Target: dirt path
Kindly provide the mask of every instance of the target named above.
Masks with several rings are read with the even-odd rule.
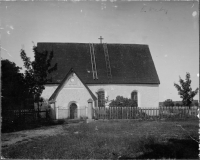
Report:
[[[66,124],[54,126],[43,127],[41,128],[30,130],[25,130],[16,132],[8,133],[2,133],[1,136],[1,141],[2,147],[6,147],[13,144],[21,142],[19,143],[21,143],[33,140],[35,138],[37,138],[56,135],[59,134],[68,134],[63,128],[69,127],[73,125],[79,125],[79,123],[75,123],[77,124]]]

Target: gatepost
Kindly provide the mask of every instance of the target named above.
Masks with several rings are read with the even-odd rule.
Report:
[[[88,120],[87,118],[87,123],[93,121],[92,117],[93,119],[93,100],[91,99],[88,100],[87,114]]]
[[[55,102],[57,101],[49,101],[50,107],[51,105],[50,110],[50,117],[53,119],[57,119],[58,117],[58,106],[57,108]]]

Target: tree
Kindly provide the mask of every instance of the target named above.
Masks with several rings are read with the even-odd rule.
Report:
[[[112,100],[110,104],[108,105],[111,107],[116,107],[114,106],[123,107],[129,106],[133,107],[137,107],[137,102],[131,99],[125,98],[122,96],[117,96],[115,100]]]
[[[177,107],[182,106],[178,103],[176,103],[175,106],[179,106]]]
[[[52,67],[51,68],[51,63],[53,56],[53,51],[51,51],[49,55],[48,51],[39,52],[36,46],[33,47],[34,57],[34,61],[31,61],[29,57],[28,58],[24,50],[22,49],[20,54],[22,59],[24,63],[25,70],[24,77],[25,81],[25,85],[27,89],[27,95],[33,96],[34,97],[34,101],[38,104],[38,112],[39,110],[39,102],[43,101],[42,100],[41,96],[42,92],[45,88],[44,86],[47,82],[51,80],[52,79],[48,76],[49,74],[57,69],[57,63]]]
[[[198,106],[199,105],[197,101],[196,103],[195,101],[194,106]]]
[[[24,85],[24,77],[22,73],[20,73],[21,68],[17,66],[16,65],[15,63],[8,60],[1,60],[2,78],[2,93],[1,91],[2,99],[2,110],[11,109],[18,109],[21,107],[21,103],[26,95],[26,89]]]
[[[191,85],[190,74],[188,73],[186,73],[186,77],[185,82],[182,78],[181,80],[181,76],[179,81],[180,83],[180,85],[179,85],[175,83],[174,84],[175,87],[178,91],[178,93],[182,99],[182,101],[183,105],[188,106],[190,107],[192,103],[194,97],[198,92],[198,88],[193,91],[192,90]]]
[[[164,101],[164,106],[174,106],[174,104],[172,100],[170,99],[168,99]]]

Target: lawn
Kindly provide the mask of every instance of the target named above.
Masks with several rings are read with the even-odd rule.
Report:
[[[29,159],[43,159],[41,158],[50,159],[97,159],[136,158],[140,159],[153,158],[170,158],[193,159],[198,159],[198,143],[194,140],[198,140],[198,120],[176,121],[147,121],[125,120],[115,120],[105,121],[101,120],[90,123],[83,123],[79,125],[68,126],[66,123],[62,125],[63,132],[52,136],[35,138],[31,141],[27,142],[14,144],[2,149],[2,156],[5,158],[16,158],[20,159],[24,158]]]

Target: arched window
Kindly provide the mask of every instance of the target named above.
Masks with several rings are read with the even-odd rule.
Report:
[[[105,94],[104,90],[101,90],[97,92],[98,98],[98,107],[105,107]]]
[[[138,105],[138,95],[137,91],[133,91],[131,94],[131,99],[137,103]]]

